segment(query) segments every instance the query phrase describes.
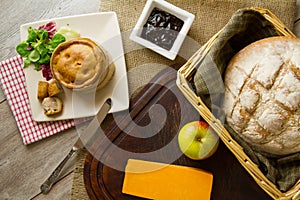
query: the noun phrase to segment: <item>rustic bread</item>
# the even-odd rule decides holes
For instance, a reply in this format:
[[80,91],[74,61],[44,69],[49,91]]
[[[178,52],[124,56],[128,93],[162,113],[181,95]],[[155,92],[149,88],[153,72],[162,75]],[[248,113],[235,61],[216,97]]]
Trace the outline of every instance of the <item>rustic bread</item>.
[[223,107],[228,125],[247,142],[257,150],[275,155],[286,155],[300,151],[300,39],[280,36],[263,39],[249,45],[236,54],[231,60],[225,72],[224,78],[225,90],[225,98]]
[[109,67],[108,60],[103,50],[93,41],[87,38],[76,38],[62,43],[55,49],[51,57],[50,64],[51,68],[54,78],[60,82],[62,86],[67,88],[76,90],[80,91],[85,90],[96,89],[98,84],[104,80],[105,80],[107,73],[108,75]]

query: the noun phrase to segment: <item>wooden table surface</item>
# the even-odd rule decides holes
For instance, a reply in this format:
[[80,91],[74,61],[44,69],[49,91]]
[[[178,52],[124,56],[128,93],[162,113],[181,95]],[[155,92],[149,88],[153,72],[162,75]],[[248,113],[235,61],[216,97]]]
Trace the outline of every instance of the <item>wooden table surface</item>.
[[[64,170],[62,179],[56,184],[49,194],[45,195],[40,193],[40,185],[48,176],[70,149],[77,138],[77,134],[75,129],[70,129],[64,132],[27,146],[23,145],[19,131],[9,106],[1,89],[0,92],[0,145],[1,149],[0,156],[0,199],[69,199],[72,185],[72,175],[73,167],[72,163]],[[25,0],[12,1],[0,0],[0,18],[1,22],[0,45],[0,59],[1,61],[17,55],[15,51],[15,47],[20,41],[20,36],[19,29],[20,25],[29,22],[56,17],[98,12],[100,5],[100,0],[45,0],[41,1]],[[296,21],[293,32],[300,38],[300,21]],[[300,0],[297,0],[297,12],[295,21],[300,18]]]

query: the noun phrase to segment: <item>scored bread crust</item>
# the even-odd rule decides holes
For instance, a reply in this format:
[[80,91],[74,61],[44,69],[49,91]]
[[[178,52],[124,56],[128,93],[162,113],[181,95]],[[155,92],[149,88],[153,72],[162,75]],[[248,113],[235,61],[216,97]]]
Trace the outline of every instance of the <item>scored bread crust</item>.
[[242,138],[251,146],[260,151],[275,155],[286,155],[300,151],[300,39],[280,36],[260,40],[249,45],[236,54],[231,60],[225,72],[224,80],[225,88],[225,97],[223,107],[225,114],[227,124]]
[[63,86],[70,89],[81,90],[85,90],[97,87],[97,83],[98,83],[100,79],[104,79],[108,71],[108,63],[107,58],[105,54],[99,46],[93,41],[87,38],[76,38],[62,43],[55,49],[51,57],[50,64],[51,70],[55,79],[59,81]]

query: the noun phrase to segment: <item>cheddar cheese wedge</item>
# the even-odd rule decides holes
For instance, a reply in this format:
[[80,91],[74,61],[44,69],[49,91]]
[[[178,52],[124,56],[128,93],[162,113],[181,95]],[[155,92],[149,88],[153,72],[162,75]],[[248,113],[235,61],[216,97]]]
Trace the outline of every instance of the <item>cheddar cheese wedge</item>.
[[187,199],[192,200],[194,199],[209,200],[211,193],[213,181],[213,176],[211,173],[195,168],[183,166],[165,164],[161,163],[146,161],[131,159],[129,159],[126,165],[122,191],[124,193],[136,196],[150,199],[165,200]]

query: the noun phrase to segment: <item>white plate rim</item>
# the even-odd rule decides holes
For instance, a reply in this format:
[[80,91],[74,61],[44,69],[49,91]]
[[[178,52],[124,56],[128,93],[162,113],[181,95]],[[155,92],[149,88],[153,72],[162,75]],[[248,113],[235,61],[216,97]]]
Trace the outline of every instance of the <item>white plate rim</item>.
[[[109,83],[110,86],[105,86],[113,89],[113,90],[117,89],[117,91],[123,93],[119,95],[115,93],[111,92],[107,92],[109,88],[104,88],[97,92],[110,93],[112,101],[112,107],[109,113],[116,112],[128,109],[129,105],[129,97],[128,84],[125,60],[122,39],[117,16],[115,12],[101,12],[97,13],[92,13],[77,15],[67,16],[42,20],[34,22],[26,23],[21,25],[20,28],[21,42],[27,38],[27,30],[29,26],[36,27],[40,25],[48,22],[53,21],[57,23],[65,23],[69,20],[74,20],[83,18],[90,19],[97,19],[101,21],[101,17],[108,17],[111,21],[105,25],[113,27],[114,32],[109,34],[115,34],[115,38],[111,39],[117,43],[120,55],[115,59],[116,69],[114,79],[116,75],[120,80],[113,80],[114,83]],[[63,109],[63,113],[61,115],[53,116],[46,116],[41,109],[39,113],[36,112],[37,108],[35,107],[37,103],[41,104],[39,100],[36,97],[36,91],[29,89],[30,82],[29,71],[34,71],[31,65],[28,68],[24,69],[27,89],[32,115],[33,120],[38,122],[49,121],[53,121],[73,119],[88,117],[93,116],[97,113],[101,106],[109,95],[100,95],[104,97],[100,99],[96,93],[96,106],[90,108],[85,112],[70,110]],[[38,80],[40,80],[39,76],[36,80],[36,86]],[[94,39],[93,36],[88,36],[88,38]],[[108,49],[104,48],[106,51],[111,52]],[[74,29],[80,33],[82,31]],[[72,109],[77,106],[72,105]],[[81,37],[86,37],[85,35],[81,35]],[[61,28],[57,25],[57,29]],[[101,41],[97,41],[95,42],[101,43]],[[117,84],[118,81],[122,82]],[[45,80],[43,77],[41,80]],[[70,104],[68,107],[70,108]]]

